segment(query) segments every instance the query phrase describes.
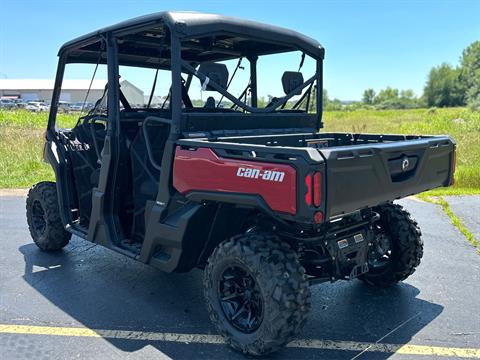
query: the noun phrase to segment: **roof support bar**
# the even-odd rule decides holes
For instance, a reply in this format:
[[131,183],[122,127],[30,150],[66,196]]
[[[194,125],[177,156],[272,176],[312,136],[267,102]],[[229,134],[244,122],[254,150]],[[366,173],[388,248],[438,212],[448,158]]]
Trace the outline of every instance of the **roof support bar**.
[[107,33],[107,51],[108,73],[108,84],[110,84],[107,95],[108,124],[107,129],[107,134],[117,136],[119,135],[119,106],[120,102],[119,87],[119,72],[118,53],[117,40],[113,37],[111,33]]
[[249,56],[248,59],[250,63],[250,80],[251,102],[251,106],[255,108],[258,106],[257,103],[258,99],[257,90],[257,64],[258,56]]
[[182,84],[181,69],[181,52],[180,41],[177,36],[176,37],[172,31],[171,40],[171,78],[172,82],[171,89],[171,104],[170,108],[172,109],[172,125],[171,134],[178,135],[180,131],[180,127],[182,107],[182,101],[181,88]]
[[316,84],[316,101],[317,123],[316,125],[317,131],[323,128],[322,116],[323,104],[323,59],[317,59],[316,64],[316,75],[317,79]]
[[62,54],[59,58],[59,61],[56,74],[55,83],[53,91],[51,105],[49,115],[46,135],[48,140],[53,140],[50,136],[54,134],[55,130],[55,123],[56,117],[58,110],[58,104],[60,96],[64,73],[65,67],[65,55]]

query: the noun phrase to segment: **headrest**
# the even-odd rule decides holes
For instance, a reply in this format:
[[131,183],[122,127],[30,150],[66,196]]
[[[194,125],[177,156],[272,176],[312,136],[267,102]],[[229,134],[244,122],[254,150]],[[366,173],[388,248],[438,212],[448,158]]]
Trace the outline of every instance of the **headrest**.
[[[199,72],[203,74],[209,78],[209,81],[213,81],[223,88],[226,89],[229,77],[229,73],[226,64],[215,63],[211,62],[212,63],[204,63],[200,65]],[[216,90],[207,84],[207,86],[205,90],[210,91]]]
[[[303,74],[300,72],[285,71],[283,75],[281,81],[282,79],[282,83],[283,89],[285,94],[288,94],[296,88],[304,83]],[[300,90],[293,94],[295,95],[299,95],[303,92]]]

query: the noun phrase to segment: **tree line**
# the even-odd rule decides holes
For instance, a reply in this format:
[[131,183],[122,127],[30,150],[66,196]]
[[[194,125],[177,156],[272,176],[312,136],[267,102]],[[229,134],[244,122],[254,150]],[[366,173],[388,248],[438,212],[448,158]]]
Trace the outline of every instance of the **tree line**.
[[371,88],[367,89],[363,92],[362,101],[349,104],[346,105],[339,100],[330,100],[326,92],[324,94],[324,101],[326,110],[338,110],[343,108],[372,107],[378,109],[402,109],[426,107],[445,107],[468,106],[476,110],[480,109],[480,41],[475,41],[466,48],[462,52],[458,66],[454,67],[447,63],[443,63],[432,68],[428,74],[426,82],[421,96],[417,97],[411,89],[401,90],[390,87],[381,90],[377,93]]

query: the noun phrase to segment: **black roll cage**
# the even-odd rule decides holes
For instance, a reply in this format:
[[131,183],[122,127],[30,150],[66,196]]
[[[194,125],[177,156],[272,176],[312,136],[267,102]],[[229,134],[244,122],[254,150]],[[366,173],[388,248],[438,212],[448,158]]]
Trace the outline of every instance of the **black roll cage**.
[[[316,54],[307,54],[316,60],[316,73],[298,87],[265,108],[258,108],[257,73],[257,55],[245,55],[250,63],[250,81],[249,86],[251,98],[251,105],[246,104],[214,82],[210,80],[209,85],[240,108],[251,113],[272,113],[276,108],[285,104],[297,92],[316,82],[316,132],[323,126],[322,120],[323,65],[323,51],[321,57]],[[202,82],[206,81],[206,76],[198,71],[193,64],[183,59],[181,55],[181,40],[186,40],[184,35],[175,28],[169,30],[170,40],[170,47],[171,94],[170,107],[172,111],[172,133],[178,135],[186,129],[181,129],[182,103],[182,72],[195,76]],[[69,54],[83,47],[97,43],[106,44],[108,38],[114,40],[117,44],[125,36],[136,34],[139,30],[139,26],[134,26],[126,29],[112,30],[106,33],[100,33],[77,42],[69,43],[63,46],[59,53],[59,59],[47,130],[47,136],[52,136],[55,131],[55,122],[63,77],[66,64],[71,63],[93,63],[89,61],[77,61],[69,59]],[[118,46],[110,46],[100,46],[100,51],[106,51],[105,56],[101,56],[100,63],[107,64],[108,70],[108,84],[118,83],[118,77],[111,79],[111,72],[118,73],[118,65],[145,67],[155,68],[155,64],[122,64],[118,58]],[[108,106],[109,111],[108,122],[112,130],[116,127],[114,123],[120,119],[110,116],[119,112],[119,103],[115,102],[112,106]],[[106,100],[110,103],[119,92],[109,91]],[[305,51],[299,46],[288,51]],[[160,41],[158,46],[167,46],[164,41]],[[109,69],[115,65],[117,69]],[[148,27],[144,24],[142,28]],[[115,61],[109,60],[115,58]],[[278,53],[279,51],[270,53]]]

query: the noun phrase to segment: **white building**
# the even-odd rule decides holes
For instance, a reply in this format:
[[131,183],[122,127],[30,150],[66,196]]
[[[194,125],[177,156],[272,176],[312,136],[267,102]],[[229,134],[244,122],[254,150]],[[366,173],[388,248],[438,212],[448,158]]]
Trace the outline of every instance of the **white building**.
[[[21,99],[26,101],[41,100],[48,102],[51,101],[54,85],[54,79],[0,79],[0,98]],[[71,103],[79,102],[83,102],[91,81],[87,79],[64,79],[63,82],[60,100]],[[121,83],[121,89],[125,96],[132,105],[142,105],[144,96],[143,91],[124,79]],[[98,79],[93,81],[91,85],[87,101],[93,103],[102,96],[107,80]]]

